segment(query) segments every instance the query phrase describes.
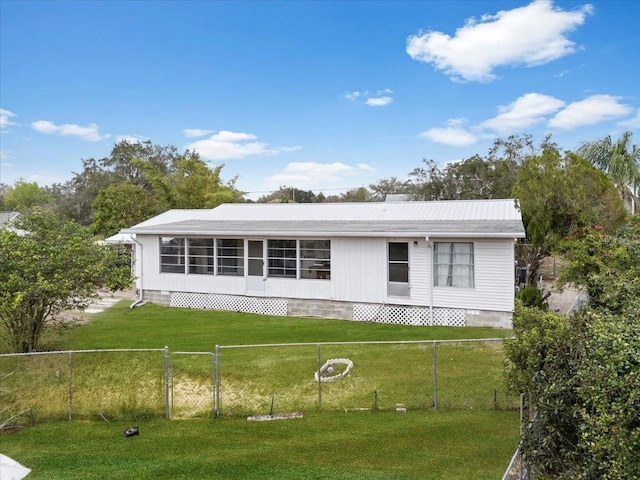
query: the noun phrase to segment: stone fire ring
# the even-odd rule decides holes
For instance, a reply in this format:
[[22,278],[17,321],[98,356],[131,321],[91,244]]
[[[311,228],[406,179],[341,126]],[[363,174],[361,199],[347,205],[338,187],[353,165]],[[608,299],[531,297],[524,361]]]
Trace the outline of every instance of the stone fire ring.
[[[315,372],[314,375],[315,381],[326,382],[332,382],[336,380],[340,379],[346,376],[350,371],[353,367],[354,363],[350,359],[344,358],[338,358],[336,359],[329,359],[321,366],[320,370]],[[335,375],[323,376],[323,375],[331,366],[341,364],[346,366],[345,370]]]

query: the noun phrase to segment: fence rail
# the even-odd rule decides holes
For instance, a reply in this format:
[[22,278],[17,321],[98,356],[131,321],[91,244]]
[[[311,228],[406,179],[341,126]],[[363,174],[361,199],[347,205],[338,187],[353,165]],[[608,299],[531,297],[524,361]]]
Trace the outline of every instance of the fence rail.
[[[363,341],[283,344],[219,345],[210,352],[170,352],[169,348],[58,351],[0,355],[0,421],[26,409],[34,421],[85,419],[115,419],[209,417],[317,410],[390,410],[400,405],[409,410],[433,408],[472,409],[517,408],[517,400],[506,395],[503,388],[501,338],[481,339],[407,341]],[[347,359],[354,367],[344,376],[345,361],[326,365],[327,360]]]

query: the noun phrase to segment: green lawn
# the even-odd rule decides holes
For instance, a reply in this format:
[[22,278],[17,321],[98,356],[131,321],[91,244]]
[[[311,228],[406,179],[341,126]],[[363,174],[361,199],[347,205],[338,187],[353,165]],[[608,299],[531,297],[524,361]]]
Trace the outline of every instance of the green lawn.
[[131,302],[122,301],[93,318],[88,324],[65,333],[64,338],[50,339],[57,348],[85,349],[90,348],[161,348],[168,345],[173,351],[213,351],[215,345],[232,345],[317,342],[426,340],[509,337],[511,330],[485,328],[421,327],[357,322],[338,320],[267,316],[229,312],[168,308],[155,305],[147,305],[133,309],[128,308]]
[[[514,399],[504,395],[502,384],[502,351],[499,343],[460,343],[437,346],[439,411],[434,411],[433,343],[374,345],[359,342],[433,340],[506,337],[512,332],[487,328],[414,327],[331,320],[273,317],[227,312],[176,309],[150,305],[130,310],[127,302],[120,302],[86,324],[47,335],[46,344],[49,349],[83,349],[170,348],[173,421],[165,420],[163,352],[58,354],[23,358],[0,358],[0,372],[14,371],[0,386],[15,410],[29,409],[37,425],[0,438],[2,452],[33,468],[32,479],[117,478],[205,478],[468,479],[496,478],[503,473],[518,442],[518,422]],[[322,343],[320,359],[349,357],[355,364],[350,376],[322,386],[321,399],[313,375],[318,365],[318,343]],[[212,355],[184,355],[176,352],[211,352],[220,344],[221,418],[212,418]],[[247,422],[246,415],[269,413],[272,400],[275,412],[304,411],[304,418],[266,422]],[[311,343],[305,346],[233,348],[229,345]],[[143,434],[125,440],[122,430],[137,423]],[[396,403],[404,403],[409,411],[405,414],[395,413]],[[74,422],[62,422],[72,411]],[[329,342],[357,342],[336,345]]]
[[503,474],[517,443],[517,412],[427,411],[402,414],[390,413],[310,414],[301,419],[251,423],[241,419],[171,421],[157,420],[139,423],[140,436],[125,438],[122,431],[131,424],[119,422],[51,422],[0,438],[1,451],[32,469],[29,480],[180,479],[393,479],[494,480]]

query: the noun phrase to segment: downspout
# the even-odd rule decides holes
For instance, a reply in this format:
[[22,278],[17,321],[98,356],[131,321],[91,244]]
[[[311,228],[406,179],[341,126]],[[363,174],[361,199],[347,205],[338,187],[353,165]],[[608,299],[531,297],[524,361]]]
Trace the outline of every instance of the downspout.
[[[130,236],[137,246],[135,251],[136,255],[135,261],[138,262],[138,257],[140,260],[140,270],[138,294],[138,298],[131,304],[129,308],[132,309],[142,303],[143,299],[143,290],[142,286],[143,282],[143,245],[136,239],[134,235]],[[138,246],[140,255],[138,255],[138,250]]]
[[430,261],[431,271],[429,277],[429,314],[430,318],[429,322],[430,326],[433,326],[433,319],[434,321],[433,312],[433,308],[434,274],[434,261],[432,247],[432,243],[428,235],[425,238],[427,245],[428,250],[429,248],[430,254]]

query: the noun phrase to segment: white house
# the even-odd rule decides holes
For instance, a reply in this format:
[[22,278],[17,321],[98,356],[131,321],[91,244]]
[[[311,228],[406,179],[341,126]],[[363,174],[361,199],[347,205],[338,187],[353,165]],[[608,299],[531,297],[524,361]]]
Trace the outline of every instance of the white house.
[[137,286],[142,300],[179,307],[218,309],[278,315],[311,316],[401,324],[511,327],[511,318],[514,305],[514,240],[525,236],[521,215],[514,199],[496,200],[418,202],[284,204],[225,204],[210,210],[171,210],[120,232],[131,236],[135,244]]

